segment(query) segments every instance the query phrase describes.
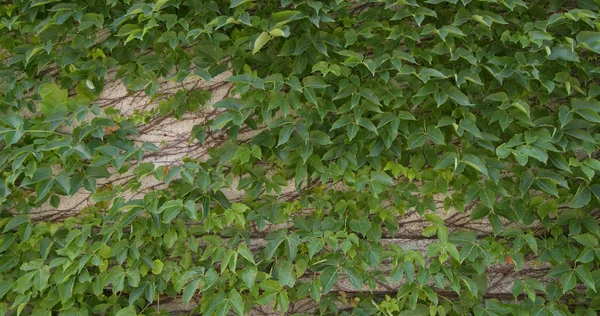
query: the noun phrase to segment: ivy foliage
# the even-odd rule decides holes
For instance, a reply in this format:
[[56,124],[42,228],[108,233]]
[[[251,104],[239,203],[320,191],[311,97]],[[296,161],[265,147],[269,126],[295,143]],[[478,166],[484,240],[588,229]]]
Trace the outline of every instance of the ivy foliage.
[[[251,0],[114,0],[98,1],[16,0],[0,3],[0,307],[0,314],[63,315],[152,315],[165,312],[160,303],[170,300],[192,302],[191,313],[206,315],[247,314],[255,307],[268,305],[283,313],[292,313],[291,305],[308,300],[318,302],[316,313],[371,315],[595,315],[600,303],[599,199],[600,47],[600,0],[381,0],[377,1]],[[144,124],[157,117],[198,113],[212,107],[219,113],[193,128],[191,142],[204,143],[210,135],[223,132],[227,140],[211,148],[206,159],[187,158],[170,167],[143,161],[160,147],[132,141]],[[107,81],[120,79],[130,92],[141,92],[160,102],[157,109],[126,115],[97,103]],[[167,96],[160,84],[198,78],[208,81],[226,72],[232,95],[209,106],[210,91],[183,89]],[[61,201],[80,192],[89,192],[93,203],[78,215],[59,208]],[[129,199],[126,193],[138,190],[146,177],[165,184],[139,198]],[[98,184],[113,175],[129,172],[134,176],[123,184]],[[425,242],[423,249],[415,249],[395,240],[418,238]],[[224,192],[232,188],[244,192],[243,200],[231,201]],[[53,210],[48,217],[33,216],[40,207],[50,205]],[[268,231],[257,246],[251,228]],[[297,194],[289,199],[280,197],[290,182]],[[242,130],[255,131],[250,140],[237,140]],[[500,289],[490,286],[508,275],[509,281]],[[356,291],[338,291],[343,279]],[[467,219],[462,224],[451,218],[457,215]]]

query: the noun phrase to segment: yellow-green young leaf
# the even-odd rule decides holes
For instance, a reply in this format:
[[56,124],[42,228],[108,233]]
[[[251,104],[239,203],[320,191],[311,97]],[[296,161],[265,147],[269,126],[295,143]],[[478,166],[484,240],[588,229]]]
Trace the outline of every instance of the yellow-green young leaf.
[[255,54],[261,50],[263,46],[269,42],[272,38],[273,37],[266,32],[262,32],[257,38],[254,43],[253,49],[252,53]]
[[269,35],[271,35],[273,37],[286,37],[286,33],[281,29],[277,28],[275,28],[270,31],[269,30]]
[[111,251],[112,251],[111,247],[107,246],[108,245],[104,245],[98,250],[98,254],[103,258],[106,259],[110,257],[111,255]]
[[54,83],[45,83],[40,86],[39,93],[43,101],[40,104],[40,109],[44,114],[49,115],[55,112],[67,111],[65,110],[67,109],[66,105],[68,97],[68,92],[66,89],[62,89]]
[[153,8],[153,11],[157,11],[161,9],[169,0],[157,0]]
[[248,3],[254,1],[252,0],[231,0],[230,3],[230,8],[234,8],[243,4]]
[[163,262],[157,259],[153,261],[152,273],[156,275],[160,274],[162,272],[164,264],[163,263]]

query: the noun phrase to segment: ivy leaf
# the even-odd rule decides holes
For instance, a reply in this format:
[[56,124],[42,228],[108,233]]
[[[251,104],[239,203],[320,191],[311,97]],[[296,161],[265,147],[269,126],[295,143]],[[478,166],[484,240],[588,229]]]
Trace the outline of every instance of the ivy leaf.
[[155,275],[157,275],[161,273],[163,269],[164,263],[161,261],[157,259],[153,261],[152,269],[152,273]]
[[561,282],[563,293],[565,293],[575,288],[577,281],[576,274],[574,270],[570,270],[566,272],[564,272],[561,276]]
[[455,87],[451,87],[445,91],[448,96],[454,101],[458,104],[464,106],[471,106],[474,104],[471,104],[468,98],[465,94]]
[[424,145],[426,141],[426,134],[422,132],[420,133],[411,134],[408,138],[408,150],[414,149],[420,147]]
[[1,257],[0,258],[0,273],[2,273],[11,269],[16,266],[20,263],[19,258],[16,256],[11,256],[5,255]]
[[162,206],[160,207],[159,212],[163,214],[163,223],[169,223],[176,217],[177,217],[182,210],[183,206],[182,201],[178,199],[179,200],[174,200],[168,201]]
[[52,179],[45,179],[39,182],[38,182],[35,189],[36,189],[37,201],[40,201],[44,199],[48,195],[54,184],[54,180]]
[[465,154],[462,161],[474,169],[483,174],[487,176],[488,174],[488,170],[486,166],[480,158],[475,156],[471,154]]
[[351,123],[352,121],[352,117],[349,115],[343,115],[336,121],[332,124],[331,130],[334,130],[345,126]]
[[590,271],[585,265],[581,264],[577,266],[575,270],[580,280],[589,288],[596,292],[595,283],[594,279]]
[[228,305],[225,295],[223,292],[219,292],[215,294],[214,294],[208,302],[207,306],[206,304],[206,308],[203,312],[207,315],[213,315],[213,313],[217,313],[218,315],[218,311],[221,310],[225,309]]
[[288,253],[288,256],[289,260],[294,260],[297,254],[298,250],[297,250],[300,243],[300,236],[296,233],[291,233],[286,239],[286,245]]
[[543,191],[556,197],[559,197],[558,191],[555,183],[548,179],[539,179],[535,182],[539,189]]
[[233,98],[226,98],[222,100],[217,102],[213,105],[214,108],[221,109],[227,109],[236,111],[240,111],[243,106],[243,101],[239,99]]
[[29,222],[29,216],[27,215],[21,214],[23,215],[17,215],[12,217],[4,227],[2,234],[3,232],[3,234],[16,228],[20,226],[25,223]]
[[137,315],[136,310],[134,306],[130,306],[121,309],[114,315],[119,316],[135,316]]
[[339,277],[339,268],[335,266],[331,266],[326,268],[322,271],[322,272],[320,276],[320,280],[322,287],[322,293],[325,294],[329,293],[332,289]]
[[360,233],[364,236],[365,236],[371,227],[371,223],[367,218],[363,217],[359,218],[361,219],[354,219],[350,220],[349,225],[352,230]]
[[312,131],[310,134],[310,138],[315,142],[318,144],[323,146],[332,144],[333,143],[329,137],[328,135],[323,132],[319,131]]
[[575,195],[568,205],[572,208],[580,208],[586,205],[590,202],[591,198],[591,191],[589,187],[585,185],[581,185],[578,189]]
[[243,4],[248,3],[253,1],[251,0],[231,0],[230,3],[230,8],[234,8]]
[[322,238],[318,238],[313,240],[308,244],[309,258],[311,258],[317,253],[324,247],[324,243]]
[[286,260],[281,263],[279,267],[278,278],[279,283],[282,287],[286,286],[291,287],[293,287],[296,281],[295,274],[293,268],[293,264],[288,260]]
[[252,54],[255,54],[259,52],[272,38],[272,36],[267,32],[262,32],[256,39],[254,43]]
[[386,173],[382,171],[374,171],[370,173],[370,188],[372,192],[376,195],[377,195],[385,190],[389,187],[395,184],[392,178]]
[[440,129],[438,128],[430,128],[428,132],[428,137],[434,144],[439,145],[444,145],[445,143],[444,136]]
[[358,290],[362,290],[363,282],[363,280],[361,276],[353,267],[350,266],[346,267],[346,265],[343,269],[346,274],[347,275],[351,285],[352,285]]
[[185,286],[182,297],[183,303],[188,304],[191,300],[191,299],[195,294],[202,281],[201,279],[196,279],[191,282]]
[[237,251],[241,256],[253,264],[255,263],[253,254],[252,253],[248,247],[248,246],[244,244],[240,244]]
[[573,237],[577,242],[586,247],[594,248],[598,246],[598,242],[599,243],[597,238],[590,234],[582,234],[580,235],[573,236]]
[[378,135],[377,129],[375,125],[368,119],[364,118],[361,117],[358,121],[358,124],[366,128],[370,131],[374,133],[376,135]]
[[303,78],[302,82],[304,86],[303,87],[320,89],[327,88],[329,85],[325,83],[322,79],[316,76],[306,76],[308,77]]
[[242,278],[243,281],[247,288],[251,289],[253,286],[255,282],[258,271],[257,272],[257,267],[254,265],[250,265],[245,267],[241,274]]
[[279,136],[277,147],[278,147],[286,143],[287,143],[291,136],[293,131],[293,126],[291,125],[284,125],[280,131]]
[[66,89],[62,89],[53,83],[45,83],[40,86],[39,92],[42,99],[40,106],[40,110],[46,115],[50,115],[54,112],[66,111],[67,109],[66,105],[68,97],[68,93]]
[[229,295],[229,300],[234,310],[238,315],[243,316],[244,314],[244,303],[242,297],[237,290],[233,289],[232,289]]

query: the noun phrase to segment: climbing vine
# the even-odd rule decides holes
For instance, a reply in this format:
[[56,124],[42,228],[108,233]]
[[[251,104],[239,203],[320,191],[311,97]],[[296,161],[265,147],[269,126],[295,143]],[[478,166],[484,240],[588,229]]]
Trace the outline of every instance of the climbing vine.
[[[600,307],[600,244],[600,177],[600,61],[600,0],[374,0],[370,1],[254,0],[106,0],[12,0],[0,3],[0,315],[153,315],[166,312],[168,302],[182,302],[192,315],[246,315],[265,305],[281,314],[406,315],[595,315]],[[169,143],[139,138],[154,124],[191,117],[197,120],[186,139],[177,139],[177,161],[160,161]],[[107,86],[116,84],[149,106],[129,111],[105,101]],[[306,312],[297,306],[314,302],[316,309]],[[201,155],[191,155],[184,148],[202,148]],[[227,90],[215,100],[218,88]]]

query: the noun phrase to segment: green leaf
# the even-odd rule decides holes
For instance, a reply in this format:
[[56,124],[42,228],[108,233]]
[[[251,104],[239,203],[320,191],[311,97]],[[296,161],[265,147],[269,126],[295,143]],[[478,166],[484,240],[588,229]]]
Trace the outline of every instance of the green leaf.
[[310,133],[310,137],[312,140],[318,144],[323,146],[332,144],[333,143],[330,138],[326,133],[319,131],[311,131]]
[[137,315],[136,310],[134,306],[130,306],[121,309],[114,315],[117,316],[135,316]]
[[244,104],[242,100],[234,98],[229,97],[217,102],[212,106],[215,108],[221,109],[220,108],[232,110],[237,111],[241,110]]
[[20,226],[25,223],[29,222],[29,216],[27,215],[14,215],[8,222],[4,228],[2,234],[7,233],[7,232],[19,227]]
[[324,243],[322,238],[316,238],[318,239],[313,239],[308,245],[307,247],[309,252],[309,258],[311,258],[317,253],[324,247]]
[[308,76],[304,78],[303,77],[302,82],[304,87],[320,89],[327,88],[329,85],[325,83],[322,79],[316,76]]
[[254,43],[252,54],[255,54],[259,52],[272,38],[272,36],[267,32],[262,32],[256,39]]
[[591,272],[590,271],[585,265],[581,264],[577,266],[575,270],[579,278],[587,287],[591,289],[595,292],[596,290],[595,286],[595,282]]
[[585,247],[587,247],[594,248],[598,246],[598,239],[594,235],[588,234],[582,234],[571,237],[574,239],[579,243]]
[[569,203],[569,207],[574,208],[580,208],[586,205],[590,202],[591,198],[591,191],[589,187],[585,185],[581,185],[573,198]]
[[19,264],[19,258],[16,256],[15,256],[4,255],[0,256],[0,273],[2,273],[11,269]]
[[45,115],[49,115],[55,112],[67,111],[66,105],[68,97],[68,92],[66,89],[62,89],[53,83],[45,83],[40,86],[39,92],[42,99],[42,103],[40,105],[40,109]]
[[539,179],[535,182],[539,189],[543,191],[556,197],[559,197],[558,191],[555,183],[552,181],[548,179]]
[[430,128],[428,132],[428,137],[434,144],[439,145],[444,145],[445,143],[444,136],[442,132],[439,128]]
[[198,288],[201,283],[201,279],[196,279],[191,282],[185,286],[182,297],[183,303],[188,304],[191,300],[191,299],[195,294]]
[[157,275],[161,273],[163,269],[163,265],[164,266],[163,262],[157,259],[153,261],[152,272],[155,275]]
[[1,121],[15,129],[18,129],[22,127],[24,123],[23,118],[19,115],[15,114],[11,114],[0,118]]
[[255,282],[257,275],[257,267],[254,265],[250,265],[245,267],[245,268],[241,273],[242,279],[244,283],[247,287],[251,289],[255,283]]
[[320,276],[320,280],[322,287],[322,293],[325,294],[329,293],[332,289],[339,277],[339,268],[334,266],[330,266],[330,267],[325,268],[322,272]]
[[475,156],[471,154],[465,154],[462,161],[474,169],[483,174],[487,176],[488,174],[488,170],[486,166],[480,158]]
[[217,312],[219,308],[222,308],[228,305],[227,302],[224,292],[220,292],[212,295],[209,300],[205,310],[203,311],[205,315],[212,315]]
[[284,125],[280,131],[279,136],[277,147],[278,147],[286,143],[287,143],[291,136],[293,131],[293,126],[291,125]]
[[357,220],[358,219],[353,219],[349,221],[349,226],[353,231],[358,232],[365,236],[371,227],[371,223],[367,218],[363,217],[362,217]]
[[552,48],[551,53],[548,57],[549,60],[555,60],[560,59],[565,60],[571,62],[579,62],[579,58],[576,52],[572,50],[572,48],[568,46],[564,45],[557,45]]
[[408,147],[407,149],[409,150],[420,147],[424,145],[426,141],[426,134],[421,132],[422,133],[418,133],[412,134],[408,137],[407,143],[408,141]]
[[370,173],[370,188],[373,193],[377,195],[385,190],[390,186],[394,185],[394,180],[386,173],[382,171],[374,171]]
[[358,121],[358,125],[359,125],[366,128],[367,129],[371,132],[372,132],[376,135],[378,135],[378,132],[376,126],[368,119],[361,117]]
[[255,263],[253,254],[252,253],[246,244],[240,244],[237,251],[241,256],[253,264]]
[[283,286],[293,287],[296,281],[295,273],[294,271],[292,262],[288,260],[284,260],[279,266],[278,279],[280,286],[285,287]]
[[234,8],[243,4],[248,3],[253,1],[251,0],[231,0],[230,3],[230,8]]
[[298,246],[300,243],[300,237],[301,236],[296,233],[292,233],[287,236],[286,241],[286,245],[288,257],[290,260],[294,260],[298,252]]
[[343,115],[336,121],[332,124],[331,130],[334,130],[345,126],[351,123],[352,121],[352,117],[349,115]]
[[343,269],[346,274],[347,275],[351,285],[353,285],[355,289],[360,290],[362,290],[363,282],[363,280],[361,276],[353,267],[350,266],[346,267],[346,265]]
[[563,293],[565,293],[575,288],[577,281],[576,275],[574,270],[570,270],[568,271],[563,273],[561,277],[561,282]]
[[229,301],[230,301],[233,308],[236,313],[241,316],[245,315],[244,312],[244,303],[242,297],[237,290],[233,289],[232,289],[229,295]]
[[568,124],[569,124],[572,119],[573,119],[573,115],[571,111],[567,106],[563,105],[559,106],[559,111],[558,116],[559,114],[560,127],[562,128]]
[[411,112],[403,111],[399,111],[397,115],[398,118],[402,120],[416,120],[416,119],[413,114],[409,113]]
[[448,96],[454,101],[458,104],[464,106],[471,106],[474,104],[471,104],[468,97],[462,92],[457,88],[452,86],[445,91]]

